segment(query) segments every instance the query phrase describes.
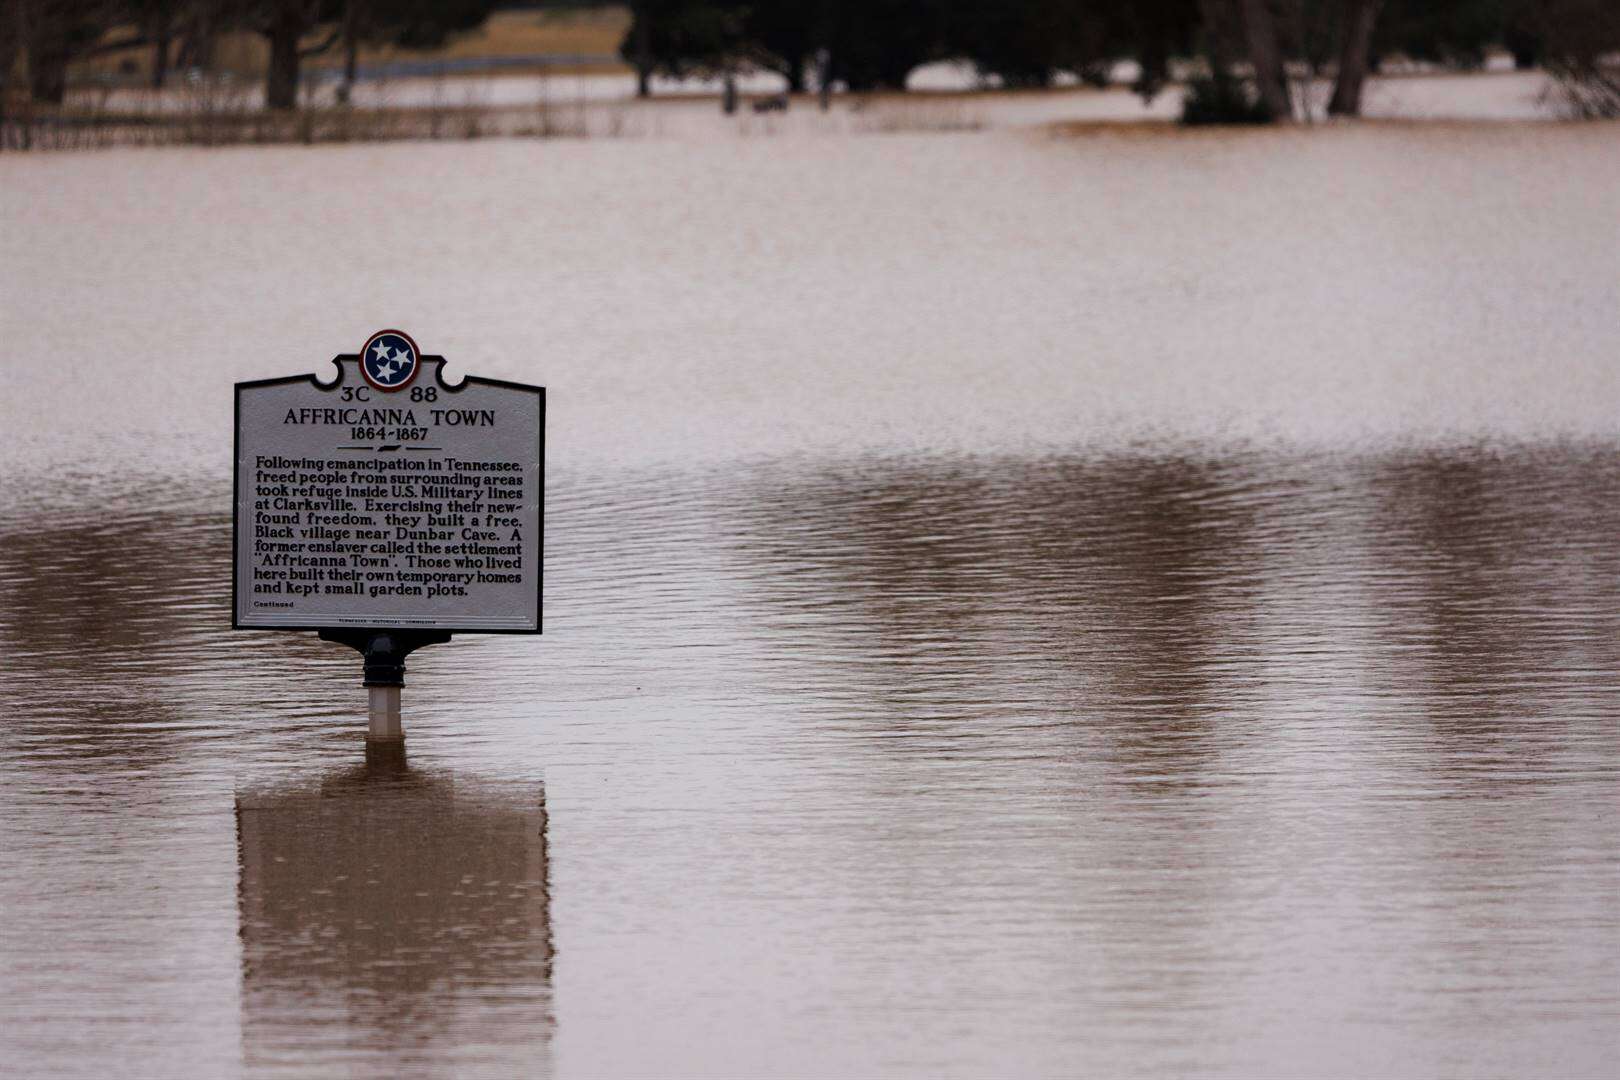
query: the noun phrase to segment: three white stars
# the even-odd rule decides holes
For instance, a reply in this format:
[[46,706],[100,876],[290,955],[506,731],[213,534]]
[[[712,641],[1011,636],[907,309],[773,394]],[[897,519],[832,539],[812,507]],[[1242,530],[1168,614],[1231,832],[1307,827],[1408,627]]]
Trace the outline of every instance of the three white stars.
[[379,342],[373,346],[374,355],[377,360],[376,371],[379,378],[384,381],[393,381],[393,377],[399,368],[404,362],[403,356],[404,350],[392,350]]

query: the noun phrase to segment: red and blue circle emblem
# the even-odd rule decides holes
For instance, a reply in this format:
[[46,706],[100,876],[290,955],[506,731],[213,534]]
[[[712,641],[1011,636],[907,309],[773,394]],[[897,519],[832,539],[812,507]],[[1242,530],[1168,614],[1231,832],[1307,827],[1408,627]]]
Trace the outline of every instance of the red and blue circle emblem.
[[419,352],[414,341],[402,331],[390,329],[376,332],[367,341],[360,354],[360,369],[364,378],[372,387],[385,392],[397,391],[408,386],[417,373],[419,366]]

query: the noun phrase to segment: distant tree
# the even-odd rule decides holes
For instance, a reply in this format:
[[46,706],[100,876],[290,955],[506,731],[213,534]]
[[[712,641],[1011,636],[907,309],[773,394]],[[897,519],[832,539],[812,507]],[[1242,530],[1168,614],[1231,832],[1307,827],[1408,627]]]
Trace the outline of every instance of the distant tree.
[[1062,72],[1078,70],[1088,65],[1102,42],[1101,17],[1092,5],[1072,0],[962,0],[953,6],[944,29],[946,51],[970,60],[982,75],[994,77],[1007,87],[1046,87]]
[[747,10],[744,4],[727,0],[637,0],[632,9],[632,24],[620,48],[621,56],[637,68],[643,91],[650,76],[658,72],[677,79],[700,75],[723,74],[734,71],[748,51],[744,28]]
[[[1315,80],[1331,71],[1334,79],[1328,110],[1333,115],[1358,116],[1383,0],[1200,0],[1205,48],[1212,74],[1199,108],[1212,116],[1229,109],[1234,122],[1250,123],[1257,119],[1288,120],[1312,108],[1306,96]],[[1304,74],[1296,81],[1290,78],[1290,69]]]
[[1197,0],[1135,0],[1129,3],[1111,3],[1104,6],[1102,51],[1109,54],[1109,58],[1131,56],[1137,60],[1140,72],[1133,88],[1147,101],[1151,101],[1170,78],[1169,64],[1172,57],[1191,55],[1204,21],[1203,5]]
[[60,105],[64,97],[69,65],[103,55],[141,47],[151,48],[149,77],[155,89],[165,85],[177,41],[181,64],[204,67],[210,62],[214,35],[223,27],[251,25],[256,12],[269,6],[269,0],[12,0],[6,5],[16,36],[27,59],[31,95],[38,101]]
[[182,0],[173,30],[177,43],[173,62],[177,68],[209,69],[213,67],[216,41],[219,34],[236,15],[236,0]]
[[741,50],[740,24],[743,13],[741,5],[712,0],[645,0],[635,5],[632,26],[625,42],[644,42],[650,70],[676,78],[709,73],[720,68]]
[[1370,62],[1373,35],[1383,0],[1341,0],[1335,84],[1328,108],[1329,115],[1360,116],[1363,89]]
[[813,57],[824,44],[825,5],[814,0],[755,0],[745,8],[741,29],[743,36],[753,48],[757,63],[784,76],[790,93],[803,93],[807,88],[807,71]]
[[1203,15],[1198,0],[955,0],[944,10],[945,39],[949,53],[970,59],[980,71],[1010,86],[1048,86],[1061,73],[1070,73],[1094,85],[1106,85],[1115,62],[1134,57],[1140,70],[1134,88],[1148,101],[1168,82],[1171,57],[1191,53]]
[[728,78],[746,66],[778,71],[795,91],[806,87],[812,57],[824,58],[822,80],[838,80],[853,90],[902,89],[915,67],[944,56],[946,0],[633,0],[631,24],[619,52],[638,72],[638,92],[645,95],[652,74],[662,73],[675,78],[718,74]]
[[[296,105],[302,62],[305,58],[325,52],[338,43],[342,28],[336,24],[342,13],[341,0],[262,0],[246,8],[246,21],[266,39],[271,50],[266,75],[265,107],[274,110],[292,110]],[[302,44],[304,38],[324,25],[331,27],[324,38],[308,48]]]
[[1516,70],[1528,70],[1538,65],[1541,50],[1540,35],[1536,26],[1536,5],[1530,0],[1518,0],[1510,3],[1505,18],[1502,36],[1502,44],[1512,55]]
[[22,50],[23,36],[23,26],[20,3],[0,5],[0,150],[5,149],[7,112],[12,93],[13,73],[18,66],[17,61]]
[[7,0],[17,6],[13,14],[27,68],[30,97],[37,102],[59,105],[65,100],[68,68],[72,62],[110,49],[127,47],[141,39],[127,36],[105,48],[101,45],[104,34],[128,18],[129,10],[114,0]]
[[1477,68],[1483,64],[1489,47],[1502,41],[1508,0],[1386,0],[1370,48],[1371,53],[1379,58],[1395,54],[1411,60],[1465,68]]
[[1571,108],[1580,115],[1601,116],[1620,115],[1620,73],[1613,59],[1620,50],[1620,3],[1615,0],[1387,0],[1372,41],[1373,60],[1396,54],[1415,60],[1468,68],[1482,65],[1491,47],[1506,47],[1520,70],[1540,63],[1554,77]]
[[179,65],[191,67],[206,66],[211,62],[213,38],[222,22],[237,18],[252,0],[121,0],[119,18],[136,31],[133,38],[106,43],[97,50],[143,46],[151,49],[148,74],[151,87],[157,89],[164,87],[177,53]]
[[1620,29],[1620,5],[1613,0],[1540,0],[1527,14],[1528,27],[1538,41],[1542,64],[1556,82],[1574,114],[1584,118],[1620,118]]
[[195,66],[197,57],[205,57],[211,50],[201,43],[201,38],[210,36],[220,19],[242,6],[243,0],[121,0],[117,17],[135,30],[135,37],[104,43],[97,51],[144,46],[151,49],[148,75],[151,87],[159,89],[166,85],[173,55],[179,43],[183,62]]
[[140,32],[140,40],[128,42],[127,47],[139,45],[152,47],[149,77],[153,88],[161,88],[166,82],[177,6],[176,0],[127,0],[123,12]]
[[828,0],[824,20],[824,46],[828,52],[828,78],[844,82],[852,92],[882,89],[904,90],[912,70],[946,55],[946,28],[953,9],[943,0]]
[[632,22],[620,47],[621,57],[635,69],[637,78],[637,96],[643,98],[650,97],[651,90],[650,83],[656,67],[652,44],[652,29],[658,17],[657,0],[632,0],[630,5]]
[[455,35],[473,30],[484,24],[496,6],[497,0],[344,0],[341,18],[341,35],[344,52],[344,93],[346,97],[357,76],[358,52],[362,45],[386,45],[415,50],[441,49]]
[[153,87],[161,87],[167,79],[169,60],[178,29],[194,33],[194,27],[207,21],[216,10],[245,0],[8,0],[5,21],[13,27],[14,49],[20,47],[27,60],[30,93],[36,101],[59,105],[64,99],[69,65],[105,54],[149,46],[152,50],[150,74]]
[[1265,0],[1218,0],[1214,7],[1221,10],[1221,17],[1235,26],[1235,39],[1239,41],[1250,66],[1259,109],[1273,120],[1291,120],[1293,112],[1286,71],[1282,32],[1283,22],[1279,15],[1287,11],[1283,4]]

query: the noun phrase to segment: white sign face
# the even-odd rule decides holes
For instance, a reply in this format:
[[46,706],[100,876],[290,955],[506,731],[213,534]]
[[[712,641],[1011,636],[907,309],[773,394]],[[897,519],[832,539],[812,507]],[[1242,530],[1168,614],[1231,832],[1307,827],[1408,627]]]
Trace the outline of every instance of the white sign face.
[[373,336],[363,354],[338,357],[339,378],[326,384],[309,375],[237,384],[233,592],[233,627],[267,629],[416,628],[474,632],[539,632],[542,558],[544,388],[470,377],[454,387],[441,382],[443,357],[421,356],[403,332],[385,331]]

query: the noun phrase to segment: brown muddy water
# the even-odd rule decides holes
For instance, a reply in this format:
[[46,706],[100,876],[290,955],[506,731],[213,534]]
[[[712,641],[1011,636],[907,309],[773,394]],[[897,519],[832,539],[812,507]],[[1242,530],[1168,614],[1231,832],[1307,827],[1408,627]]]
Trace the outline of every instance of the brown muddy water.
[[[71,154],[0,161],[0,1060],[18,1076],[444,1075],[1600,1076],[1620,1055],[1620,407],[1614,283],[1620,280],[1620,142],[1604,127],[1501,125],[1068,138],[1026,133]],[[460,639],[413,656],[406,698],[409,759],[364,763],[357,659],[308,635],[229,631],[230,383],[309,370],[393,324],[462,370],[550,387],[545,636]]]

